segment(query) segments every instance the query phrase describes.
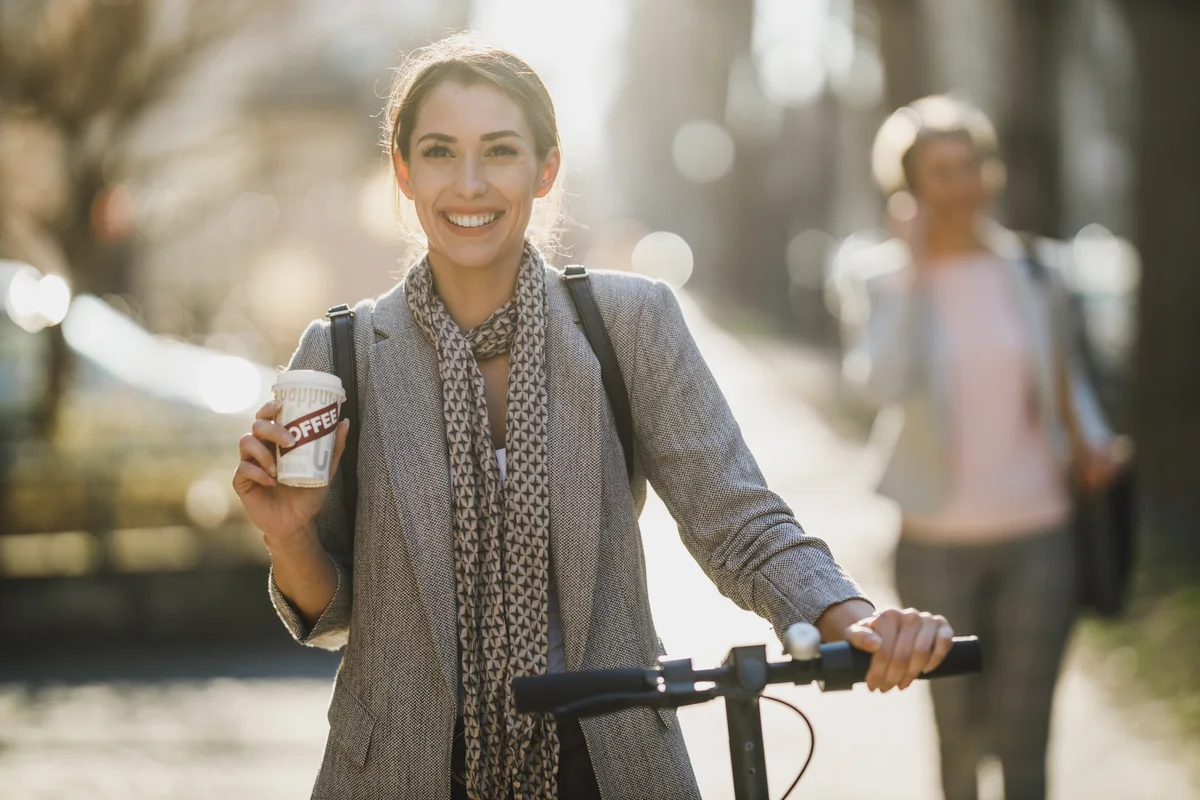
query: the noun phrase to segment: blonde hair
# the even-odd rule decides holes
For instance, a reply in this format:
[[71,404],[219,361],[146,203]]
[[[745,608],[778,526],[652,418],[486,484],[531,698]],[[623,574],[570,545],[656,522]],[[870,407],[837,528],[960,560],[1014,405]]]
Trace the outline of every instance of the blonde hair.
[[1005,169],[1000,157],[995,129],[986,115],[978,108],[966,102],[947,95],[933,95],[916,100],[892,113],[881,126],[874,141],[871,158],[873,176],[886,197],[901,191],[913,192],[912,180],[915,158],[923,143],[937,139],[960,139],[971,144],[979,155],[985,184],[991,192],[1002,190],[1005,179]]
[[[449,81],[466,85],[485,84],[499,89],[520,107],[533,134],[535,155],[543,162],[553,148],[562,151],[553,102],[542,80],[526,62],[508,51],[484,45],[472,33],[460,33],[449,36],[411,52],[395,71],[384,116],[382,143],[388,155],[398,154],[405,163],[409,163],[411,138],[421,106],[428,95],[437,85]],[[549,193],[535,202],[527,237],[543,251],[555,251],[558,247],[564,219],[564,170],[560,168],[559,175]],[[404,223],[404,198],[396,185],[395,192],[397,212],[406,233],[424,247],[424,237]]]

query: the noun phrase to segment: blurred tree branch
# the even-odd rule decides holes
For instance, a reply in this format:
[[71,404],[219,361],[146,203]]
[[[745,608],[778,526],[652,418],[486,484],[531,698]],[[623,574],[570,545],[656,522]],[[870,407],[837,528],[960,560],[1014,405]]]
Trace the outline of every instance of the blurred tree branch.
[[[33,261],[44,270],[68,272],[76,289],[101,293],[128,291],[131,255],[127,244],[103,240],[96,229],[96,203],[106,189],[135,176],[139,125],[181,97],[189,85],[239,35],[254,31],[256,25],[290,10],[295,0],[223,0],[219,3],[190,0],[50,0],[44,2],[0,2],[0,145],[0,177],[16,187],[0,194],[0,251]],[[193,94],[197,103],[212,101],[215,94],[235,95],[224,85]],[[30,138],[56,141],[55,147],[29,145]],[[32,148],[41,159],[20,164]],[[53,195],[57,202],[35,196],[38,190]],[[12,180],[17,176],[33,177],[28,181]]]

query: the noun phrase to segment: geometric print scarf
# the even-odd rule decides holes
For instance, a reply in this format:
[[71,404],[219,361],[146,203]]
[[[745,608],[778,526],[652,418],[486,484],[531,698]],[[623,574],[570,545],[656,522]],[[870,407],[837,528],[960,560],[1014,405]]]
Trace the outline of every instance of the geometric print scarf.
[[[445,424],[452,480],[456,579],[468,793],[473,800],[498,800],[512,795],[515,800],[551,800],[555,797],[559,745],[553,718],[548,715],[517,715],[511,685],[513,677],[546,673],[548,648],[549,538],[549,481],[547,459],[547,407],[544,368],[546,290],[544,261],[527,241],[513,297],[474,330],[463,332],[450,316],[436,291],[427,256],[409,272],[405,284],[406,300],[417,323],[437,349],[443,387]],[[484,381],[477,362],[510,353],[506,424],[506,477],[502,485],[488,421]]]

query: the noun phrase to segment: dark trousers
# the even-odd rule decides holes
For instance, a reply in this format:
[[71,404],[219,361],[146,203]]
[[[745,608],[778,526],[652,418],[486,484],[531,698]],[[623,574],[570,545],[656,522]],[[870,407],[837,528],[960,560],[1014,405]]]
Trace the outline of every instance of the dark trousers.
[[1064,647],[1075,616],[1073,555],[1070,534],[1065,529],[993,544],[973,545],[941,545],[902,540],[897,551],[897,585],[903,604],[945,615],[957,633],[979,634],[984,654],[984,671],[981,675],[932,681],[930,686],[939,733],[943,787],[946,800],[975,800],[977,794],[976,769],[983,755],[994,754],[1002,765],[1006,800],[1043,800],[1046,790],[1046,759],[1052,699]]
[[[560,761],[557,774],[558,796],[561,800],[601,800],[600,792],[583,733],[578,720],[561,718],[556,720],[560,743]],[[466,756],[462,720],[456,726],[452,756],[452,772],[453,776],[451,800],[469,800],[463,778],[466,773]]]

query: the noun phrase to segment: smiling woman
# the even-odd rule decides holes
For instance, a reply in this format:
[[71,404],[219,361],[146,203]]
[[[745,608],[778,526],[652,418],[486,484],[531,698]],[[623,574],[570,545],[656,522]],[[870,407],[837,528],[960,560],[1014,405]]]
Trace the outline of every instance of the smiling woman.
[[[562,217],[561,146],[553,103],[542,81],[530,67],[508,52],[479,47],[471,37],[463,35],[446,38],[417,52],[396,72],[385,117],[385,144],[395,167],[398,189],[414,206],[422,230],[416,236],[432,250],[436,243],[452,246],[465,236],[482,239],[470,251],[455,249],[470,262],[504,251],[511,255],[521,248],[511,237],[528,238],[544,251],[555,247]],[[438,233],[461,237],[449,240]],[[489,184],[495,191],[480,190]]]
[[[241,442],[235,488],[272,555],[271,598],[282,620],[301,644],[347,650],[332,695],[329,742],[313,797],[400,796],[425,800],[536,800],[647,797],[695,800],[699,795],[677,719],[672,711],[629,711],[581,721],[517,713],[511,684],[516,677],[552,672],[653,666],[663,651],[651,615],[638,522],[650,482],[678,519],[688,547],[723,593],[785,630],[796,621],[814,622],[828,641],[846,639],[875,654],[867,683],[874,689],[902,688],[943,659],[952,634],[944,619],[912,610],[876,613],[820,540],[805,534],[785,503],[768,489],[666,283],[631,274],[595,272],[573,287],[588,287],[624,376],[634,429],[628,459],[606,398],[604,373],[572,303],[567,276],[542,260],[548,229],[532,221],[539,205],[556,221],[561,153],[553,103],[535,71],[513,54],[454,37],[417,52],[399,72],[389,101],[385,139],[398,189],[414,205],[426,252],[390,292],[356,304],[353,328],[360,402],[354,415],[337,429],[330,484],[313,490],[279,485],[276,451],[298,445],[269,402]],[[331,326],[324,320],[310,323],[288,369],[333,371]],[[337,476],[350,420],[358,429],[357,496]],[[638,252],[663,261],[650,244]]]

